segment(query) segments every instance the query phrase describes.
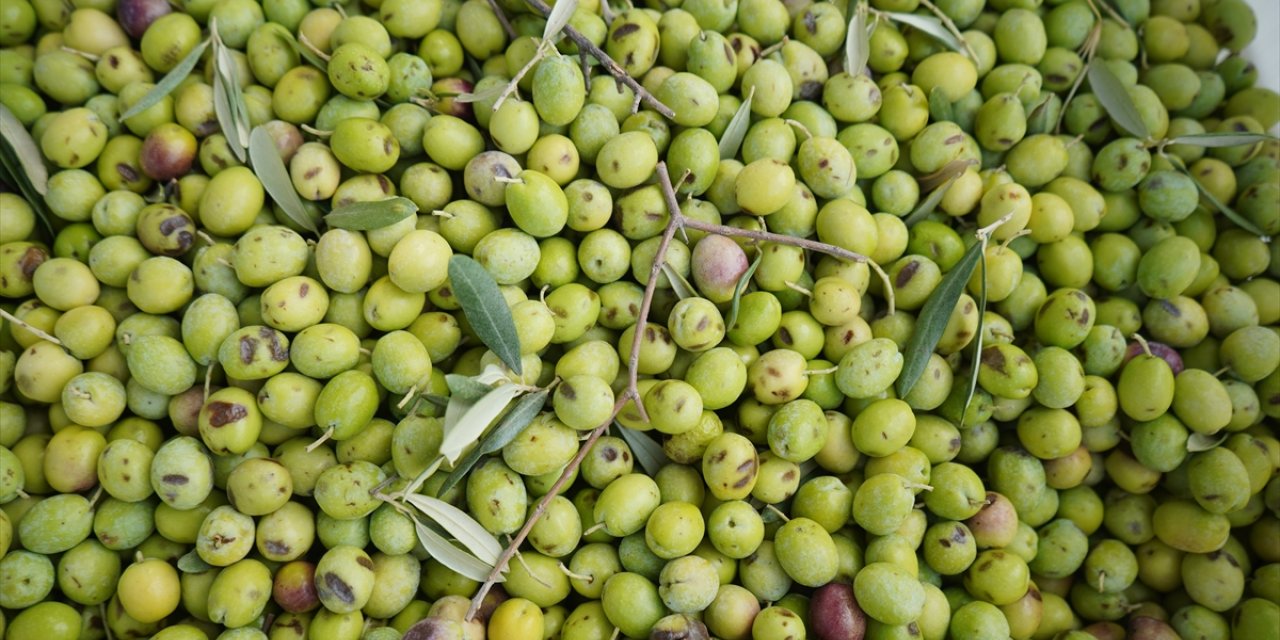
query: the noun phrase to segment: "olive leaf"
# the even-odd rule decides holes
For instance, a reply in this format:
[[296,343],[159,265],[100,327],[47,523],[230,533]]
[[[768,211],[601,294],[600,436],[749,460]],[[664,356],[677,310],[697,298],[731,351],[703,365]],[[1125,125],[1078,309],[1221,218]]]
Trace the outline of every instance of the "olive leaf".
[[537,416],[546,402],[549,392],[542,390],[521,397],[496,426],[488,433],[480,444],[472,449],[458,462],[440,487],[438,494],[442,495],[463,479],[466,475],[484,455],[498,452],[518,436]]
[[1229,206],[1221,201],[1197,179],[1177,156],[1165,155],[1174,166],[1189,177],[1200,191],[1201,197],[1236,225],[1252,234],[1262,237],[1267,237],[1267,233],[1247,218],[1235,211]]
[[1206,434],[1195,432],[1188,437],[1186,444],[1186,450],[1191,453],[1206,451],[1215,448],[1225,442],[1229,435],[1226,431],[1219,434]]
[[542,39],[546,42],[553,42],[560,34],[563,29],[568,23],[576,10],[578,4],[577,0],[557,0],[553,6],[551,11],[547,18],[547,22],[544,28]]
[[1187,134],[1179,136],[1167,141],[1167,145],[1186,145],[1211,148],[1227,147],[1254,144],[1278,139],[1273,135],[1247,132],[1223,132],[1219,133]]
[[[968,408],[976,391],[980,367],[983,344],[985,316],[987,304],[987,265],[984,247],[980,252],[981,256],[979,265],[981,282],[978,303],[978,321],[973,342],[974,346],[970,373],[965,397],[960,414],[960,421],[963,428]],[[976,245],[982,245],[983,241],[979,241]]]
[[965,44],[949,31],[943,23],[935,17],[896,12],[885,12],[882,14],[893,21],[908,25],[936,39],[954,51],[964,52]]
[[7,107],[0,104],[0,163],[4,170],[4,181],[21,193],[52,239],[55,233],[43,196],[47,191],[48,172],[43,160],[43,156],[29,133]]
[[524,389],[519,384],[504,384],[493,389],[476,402],[467,406],[462,414],[450,424],[448,413],[454,406],[452,402],[446,412],[446,423],[444,436],[438,452],[452,464],[458,459],[466,447],[475,442],[483,435],[490,425]]
[[848,26],[845,45],[845,71],[848,75],[853,76],[864,74],[869,56],[869,31],[867,23],[868,8],[865,2],[860,2],[855,10]]
[[[399,495],[406,495],[416,493],[421,487],[443,464],[445,460],[443,456],[437,455],[430,464],[411,481],[403,491],[399,492]],[[439,494],[443,494],[442,490]]]
[[669,263],[664,260],[661,267],[662,272],[667,278],[677,298],[682,300],[686,298],[699,297],[697,292],[687,279],[674,269]]
[[300,227],[316,234],[318,231],[297,193],[271,136],[264,127],[259,126],[254,128],[250,135],[248,153],[249,159],[255,173],[261,182],[266,192],[290,220]]
[[937,344],[946,328],[967,282],[984,254],[982,242],[975,242],[944,277],[929,297],[919,313],[915,327],[904,348],[905,361],[896,385],[898,397],[906,397],[925,370]]
[[448,273],[453,291],[474,331],[485,345],[518,375],[522,375],[522,368],[519,338],[508,306],[492,276],[477,262],[469,256],[455,254],[449,260]]
[[904,220],[904,224],[909,227],[914,225],[928,216],[935,210],[956,180],[971,166],[978,163],[972,159],[965,159],[952,161],[933,174],[921,177],[920,184],[921,191],[931,189],[928,194]]
[[484,102],[495,100],[505,91],[505,85],[490,86],[483,90],[475,92],[466,92],[453,97],[455,102],[464,103]]
[[425,516],[429,518],[451,535],[478,559],[492,566],[497,562],[504,549],[495,537],[467,513],[448,503],[433,497],[415,493],[405,495],[405,501]]
[[362,231],[378,229],[397,223],[418,212],[418,206],[413,201],[403,197],[392,197],[381,200],[356,202],[338,207],[324,217],[324,222],[328,227],[353,231]]
[[13,152],[29,184],[38,194],[43,195],[47,193],[48,172],[45,166],[41,152],[31,135],[7,106],[0,105],[0,135]]
[[313,50],[299,42],[288,30],[278,23],[269,22],[265,24],[265,28],[284,41],[302,58],[315,67],[323,71],[327,71],[327,61],[318,55]]
[[1120,127],[1136,138],[1145,139],[1150,134],[1127,89],[1102,59],[1095,59],[1088,64],[1087,76],[1093,92],[1111,119]]
[[754,85],[749,91],[746,98],[739,107],[725,129],[719,141],[719,152],[722,160],[735,158],[748,130],[750,124],[751,106],[755,90]]
[[740,277],[735,286],[734,292],[730,304],[730,309],[725,322],[726,327],[732,329],[736,321],[740,307],[741,298],[762,260],[763,253],[757,252],[757,256]]
[[144,111],[157,103],[174,90],[188,77],[210,44],[210,40],[206,39],[198,44],[153,87],[128,109],[119,116],[119,120],[122,122]]
[[216,20],[210,20],[210,29],[213,48],[213,99],[216,118],[231,150],[238,160],[244,162],[247,158],[247,150],[251,125],[239,80],[237,67],[230,51],[222,42],[217,31]]
[[644,433],[615,423],[619,435],[626,442],[635,458],[648,475],[653,476],[669,461],[662,446]]
[[[443,537],[413,517],[415,528],[419,541],[431,557],[447,567],[469,579],[479,582],[486,581],[493,567],[455,546]],[[498,576],[496,581],[503,582],[504,576]]]
[[475,402],[492,390],[493,386],[472,377],[459,374],[446,374],[446,384],[450,391],[450,398],[455,398],[470,403]]
[[209,564],[198,555],[197,551],[193,549],[179,558],[176,565],[179,570],[184,573],[201,573],[213,569],[213,566]]

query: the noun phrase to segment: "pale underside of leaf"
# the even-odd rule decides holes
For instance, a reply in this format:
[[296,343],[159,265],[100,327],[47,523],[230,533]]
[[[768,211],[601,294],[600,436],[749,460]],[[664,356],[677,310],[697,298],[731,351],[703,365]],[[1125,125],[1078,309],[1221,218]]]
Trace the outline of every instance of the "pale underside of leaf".
[[262,126],[254,128],[250,135],[248,154],[250,162],[265,191],[291,221],[303,228],[315,233],[317,230],[294,187],[273,140],[267,130]]
[[548,43],[553,42],[557,39],[573,15],[577,7],[577,0],[556,0],[548,17],[547,22],[544,28],[543,40]]
[[191,52],[163,77],[159,82],[128,109],[118,117],[122,122],[144,111],[160,101],[180,85],[190,74],[211,42],[207,38],[194,47]]
[[518,375],[522,375],[522,365],[519,338],[508,306],[492,276],[477,262],[469,256],[455,254],[449,259],[448,272],[451,286],[469,322],[479,338],[499,359]]
[[499,451],[513,440],[536,418],[545,404],[549,392],[541,390],[521,397],[477,447],[472,448],[456,465],[439,489],[437,494],[442,495],[463,479],[483,455]]
[[936,39],[954,51],[964,52],[964,44],[957,39],[936,17],[896,12],[885,12],[886,16],[893,21],[908,25]]
[[435,522],[451,535],[478,559],[492,566],[497,562],[503,551],[503,547],[494,536],[464,511],[444,501],[417,493],[405,495],[406,502],[418,509],[421,513]]
[[1186,446],[1187,451],[1192,453],[1206,451],[1214,448],[1220,445],[1228,438],[1229,434],[1224,431],[1216,434],[1205,434],[1196,432],[1189,435]]
[[1094,94],[1113,121],[1120,127],[1136,138],[1143,139],[1147,138],[1149,133],[1127,89],[1101,59],[1094,59],[1088,66],[1087,72],[1089,82]]
[[906,397],[925,370],[966,285],[983,254],[982,243],[977,241],[947,273],[921,309],[916,325],[903,351],[904,363],[896,385],[899,398]]
[[719,142],[720,159],[732,159],[737,156],[738,151],[744,139],[750,124],[751,105],[754,95],[755,88],[754,85],[726,127]]
[[248,158],[246,152],[249,140],[249,121],[242,91],[238,81],[238,74],[235,63],[228,49],[219,42],[215,42],[214,51],[214,100],[215,114],[229,147],[235,156],[242,162]]
[[[413,518],[419,540],[433,559],[471,580],[482,582],[486,580],[493,567],[456,547],[443,537],[420,522],[417,518]],[[504,581],[504,576],[498,576],[498,582]]]
[[356,231],[373,230],[389,226],[415,214],[419,208],[413,201],[403,197],[392,197],[380,200],[354,202],[335,209],[325,216],[324,221],[328,227]]
[[846,36],[845,51],[845,71],[851,76],[855,76],[865,73],[867,63],[869,56],[869,31],[867,23],[867,5],[860,2],[854,12],[849,24]]
[[644,433],[621,425],[615,422],[615,426],[620,437],[628,444],[636,461],[638,461],[647,474],[653,476],[669,461],[662,446]]
[[523,389],[520,385],[506,384],[497,387],[473,404],[469,405],[453,424],[449,424],[449,411],[453,406],[452,401],[446,411],[446,424],[444,437],[439,452],[451,463],[455,462],[461,455],[467,446],[477,441],[481,437],[491,424]]

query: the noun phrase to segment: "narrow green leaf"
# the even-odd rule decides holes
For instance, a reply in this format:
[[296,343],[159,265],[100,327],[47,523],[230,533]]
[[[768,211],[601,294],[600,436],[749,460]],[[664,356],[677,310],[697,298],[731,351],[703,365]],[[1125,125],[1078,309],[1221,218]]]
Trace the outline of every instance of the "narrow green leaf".
[[184,573],[201,573],[214,568],[198,555],[197,551],[193,549],[179,558],[177,562],[177,568]]
[[210,29],[212,33],[214,57],[214,105],[219,124],[233,154],[242,162],[246,161],[251,126],[238,75],[237,66],[228,48],[223,45],[217,35],[215,22],[211,21]]
[[896,384],[898,397],[906,397],[924,371],[931,356],[947,325],[966,284],[983,255],[982,243],[977,241],[947,273],[921,309],[913,332],[903,350],[905,358],[904,364]]
[[1205,451],[1215,448],[1220,445],[1228,438],[1229,434],[1224,431],[1217,434],[1205,434],[1197,432],[1190,434],[1186,443],[1186,451],[1193,453]]
[[969,159],[952,161],[935,173],[920,178],[920,187],[922,191],[928,190],[928,194],[903,221],[909,228],[933,213],[955,181],[976,161]]
[[374,230],[394,224],[416,213],[419,209],[413,201],[403,197],[394,197],[381,200],[356,202],[336,208],[323,218],[327,227],[356,231]]
[[633,429],[618,425],[618,434],[628,445],[636,461],[638,461],[648,475],[654,476],[669,460],[662,446],[644,433]]
[[22,170],[22,174],[37,193],[44,196],[47,192],[48,172],[39,148],[28,131],[11,111],[5,105],[0,105],[0,135],[12,150]]
[[439,489],[438,494],[442,495],[459,482],[464,479],[466,475],[484,455],[497,452],[507,445],[527,427],[543,408],[549,394],[546,390],[528,394],[520,398],[512,408],[493,429],[489,432],[481,443],[470,451],[459,461]]
[[1246,145],[1275,140],[1275,136],[1264,134],[1245,132],[1225,132],[1219,133],[1189,134],[1175,137],[1167,142],[1171,145],[1187,145],[1212,148]]
[[886,16],[893,21],[908,25],[938,40],[952,50],[962,52],[964,51],[964,44],[957,39],[936,17],[896,12],[885,12]]
[[414,493],[405,496],[405,501],[416,508],[450,534],[478,559],[492,566],[497,562],[502,553],[503,548],[496,538],[468,514],[448,503],[433,497]]
[[755,90],[754,85],[728,124],[719,141],[719,151],[721,160],[735,158],[749,128],[750,122],[751,106]]
[[[456,547],[442,536],[414,518],[415,527],[419,540],[430,556],[445,566],[470,579],[481,583],[486,580],[493,567],[476,558],[472,555]],[[503,577],[499,576],[498,582],[503,581]]]
[[1235,211],[1229,206],[1221,201],[1200,183],[1180,159],[1175,156],[1166,156],[1172,164],[1190,178],[1200,191],[1201,197],[1236,225],[1252,234],[1262,237],[1269,235],[1247,218]]
[[510,311],[493,277],[477,262],[469,256],[456,254],[449,259],[448,271],[452,289],[472,327],[481,341],[513,371],[518,375],[523,375],[519,340]]
[[947,98],[941,87],[935,87],[929,92],[928,101],[930,119],[934,121],[954,121],[953,104]]
[[56,236],[55,230],[51,223],[51,215],[42,195],[36,192],[34,188],[30,183],[13,149],[5,142],[0,142],[0,180],[16,190],[32,207],[36,215],[48,233],[50,240]]
[[[961,428],[967,427],[963,423],[967,414],[967,410],[976,392],[981,361],[981,355],[983,346],[985,315],[987,304],[987,266],[984,247],[981,252],[980,265],[981,283],[978,304],[978,323],[976,329],[973,354],[967,390],[960,414]],[[979,246],[983,243],[979,241]]]
[[739,311],[741,298],[762,260],[763,253],[757,252],[756,257],[739,279],[735,287],[734,293],[730,305],[730,310],[726,320],[725,327],[732,328],[736,321]]
[[269,22],[265,25],[271,32],[285,42],[302,58],[315,67],[321,70],[327,70],[327,62],[313,51],[309,48],[299,42],[288,30],[278,23]]
[[505,384],[494,389],[466,409],[464,413],[452,424],[447,424],[442,442],[438,452],[451,463],[457,461],[465,448],[479,439],[493,422],[523,390],[516,384]]
[[1141,139],[1147,138],[1149,133],[1127,89],[1101,59],[1094,59],[1088,66],[1088,79],[1093,92],[1113,121],[1132,136]]
[[314,233],[318,231],[296,191],[273,140],[267,130],[261,126],[253,129],[250,135],[248,154],[250,162],[265,191],[293,223]]
[[668,263],[664,261],[661,267],[662,272],[667,278],[677,298],[682,300],[686,298],[694,297],[698,297],[698,294],[691,284]]
[[845,45],[845,72],[851,76],[865,74],[867,61],[869,57],[869,30],[867,24],[867,4],[859,3],[848,26]]
[[459,374],[446,374],[446,384],[450,391],[450,398],[456,398],[471,403],[475,402],[492,390],[493,386],[480,381],[472,377]]
[[211,42],[207,39],[195,46],[189,54],[185,57],[172,69],[150,90],[119,117],[122,122],[144,111],[157,103],[179,86],[190,74]]
[[546,42],[554,42],[559,36],[564,27],[573,15],[577,7],[577,0],[556,0],[547,19],[542,38]]

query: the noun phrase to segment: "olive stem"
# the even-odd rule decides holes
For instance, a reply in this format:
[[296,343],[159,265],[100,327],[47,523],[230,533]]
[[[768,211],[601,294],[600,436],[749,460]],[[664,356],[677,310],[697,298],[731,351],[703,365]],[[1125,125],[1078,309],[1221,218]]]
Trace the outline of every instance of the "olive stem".
[[[566,25],[561,32],[577,44],[580,51],[585,51],[600,61],[607,71],[619,81],[627,85],[636,93],[638,98],[648,104],[662,115],[668,118],[674,118],[674,111],[651,94],[638,82],[633,78],[615,61],[599,47],[589,39],[571,26]],[[543,0],[527,0],[528,4],[544,17],[549,17],[552,8]]]
[[71,53],[84,58],[89,61],[97,63],[100,59],[99,56],[64,45],[59,48],[65,52]]
[[1133,339],[1139,343],[1142,349],[1146,355],[1151,356],[1153,355],[1150,348],[1149,344],[1146,339],[1139,334],[1135,333],[1132,335]]
[[977,230],[975,234],[978,239],[985,244],[988,239],[998,228],[1012,219],[1014,212],[1011,211],[987,226]]
[[[1095,24],[1082,46],[1080,52],[1084,64],[1072,86],[1065,100],[1054,127],[1054,131],[1060,130],[1067,106],[1075,96],[1087,75],[1088,66],[1092,61],[1096,52],[1096,48],[1101,36],[1101,19]],[[1093,7],[1095,14],[1097,14],[1097,8]]]
[[780,50],[784,46],[790,42],[789,36],[784,36],[780,41],[760,52],[758,59],[762,59]]
[[47,341],[62,347],[62,342],[52,335],[38,328],[23,321],[7,311],[0,309],[0,318],[3,318],[35,335],[43,340]]
[[589,584],[594,582],[594,576],[575,573],[571,570],[561,561],[558,565],[562,573],[571,579],[575,579],[587,582]]
[[397,405],[397,409],[403,409],[406,404],[414,397],[416,396],[418,389],[417,385],[415,384],[406,392],[405,396],[401,399]]
[[305,451],[309,453],[333,437],[334,431],[334,427],[329,427],[320,437],[306,447]]
[[548,45],[546,41],[541,41],[535,53],[526,64],[521,67],[514,76],[507,84],[492,105],[491,111],[496,112],[499,108],[512,93],[518,90],[518,85],[522,78],[545,56]]
[[[1127,29],[1131,29],[1131,26],[1128,21],[1106,2],[1102,2],[1101,5],[1103,9],[1109,16]],[[1098,9],[1093,0],[1087,0],[1090,7],[1097,15]]]
[[496,0],[488,0],[488,3],[501,25],[508,38],[515,41],[519,36],[503,10]]
[[968,57],[977,65],[979,57],[965,38],[962,33],[952,19],[929,0],[920,0],[920,4],[928,8],[963,46]]
[[802,123],[793,119],[786,119],[783,121],[787,124],[799,129],[805,136],[806,140],[813,138],[813,135],[809,129]]
[[839,366],[827,367],[829,368],[820,369],[806,370],[801,374],[807,376],[824,375],[828,375],[836,373],[839,369]]
[[765,509],[773,512],[781,518],[785,522],[790,522],[790,518],[776,507],[772,504],[766,504]]
[[333,132],[317,129],[306,124],[299,125],[303,131],[321,138],[326,138],[332,136]]
[[784,281],[785,286],[807,297],[812,298],[813,294],[812,291],[792,281]]

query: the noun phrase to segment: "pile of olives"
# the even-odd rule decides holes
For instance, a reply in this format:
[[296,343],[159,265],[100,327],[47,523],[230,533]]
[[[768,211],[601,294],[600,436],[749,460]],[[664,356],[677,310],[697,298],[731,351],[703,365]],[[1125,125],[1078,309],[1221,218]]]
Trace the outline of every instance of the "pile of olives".
[[[1280,144],[1280,97],[1238,53],[1262,30],[1246,0],[577,0],[562,30],[545,30],[552,8],[532,0],[7,0],[0,3],[0,104],[5,107],[0,242],[0,636],[7,640],[543,640],[677,639],[1274,640],[1280,636],[1280,245]],[[449,397],[495,369],[504,383],[547,397],[541,413],[444,490],[455,460],[428,474],[455,422]],[[504,544],[537,518],[493,589],[421,538],[444,531],[387,496],[408,490],[441,500]],[[513,319],[520,373],[488,346],[449,278],[455,257],[472,257],[493,280]],[[418,210],[389,224],[337,225],[327,212],[398,197]],[[249,131],[267,133],[283,169],[245,159]],[[861,254],[875,264],[841,259],[815,245]],[[810,242],[759,241],[761,231]],[[684,218],[721,231],[671,226]]]

